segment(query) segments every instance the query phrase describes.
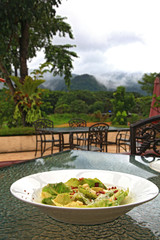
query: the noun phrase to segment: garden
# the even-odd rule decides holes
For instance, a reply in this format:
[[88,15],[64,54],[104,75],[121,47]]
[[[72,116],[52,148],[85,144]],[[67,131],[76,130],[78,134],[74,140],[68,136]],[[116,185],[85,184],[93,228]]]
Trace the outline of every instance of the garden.
[[[22,117],[20,113],[21,112],[17,112],[17,108],[11,95],[7,88],[0,89],[0,136],[21,135],[30,135],[34,134],[34,129],[32,126],[33,122],[39,118],[46,118],[50,119],[54,122],[54,126],[62,126],[66,125],[71,118],[81,118],[88,122],[106,122],[113,126],[129,127],[128,125],[139,120],[148,117],[150,108],[152,96],[140,96],[139,94],[129,93],[125,92],[125,87],[120,86],[115,92],[106,91],[94,92],[84,90],[70,91],[66,92],[60,91],[50,91],[52,90],[38,88],[39,103],[38,110],[36,109],[37,105],[32,105],[32,97],[30,98],[28,93],[25,92],[17,97],[19,98],[21,97],[22,104],[25,105],[27,110],[30,114],[28,119],[27,126],[23,126]],[[28,95],[26,100],[24,95]]]

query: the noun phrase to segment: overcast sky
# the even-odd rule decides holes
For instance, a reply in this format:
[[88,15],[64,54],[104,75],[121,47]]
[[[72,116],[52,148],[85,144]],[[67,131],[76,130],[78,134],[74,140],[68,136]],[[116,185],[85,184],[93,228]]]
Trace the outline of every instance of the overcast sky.
[[[78,74],[82,74],[86,73],[96,75],[100,75],[112,71],[139,72],[148,73],[155,72],[160,73],[160,60],[159,62],[160,53],[160,0],[62,0],[62,4],[57,10],[57,14],[67,18],[67,22],[71,25],[73,32],[74,40],[70,40],[66,38],[62,40],[58,38],[54,39],[54,44],[65,44],[69,43],[74,44],[78,47],[72,49],[77,53],[79,58],[74,60],[74,68],[73,73]],[[43,61],[43,53],[41,52],[29,65],[30,68],[37,68]]]

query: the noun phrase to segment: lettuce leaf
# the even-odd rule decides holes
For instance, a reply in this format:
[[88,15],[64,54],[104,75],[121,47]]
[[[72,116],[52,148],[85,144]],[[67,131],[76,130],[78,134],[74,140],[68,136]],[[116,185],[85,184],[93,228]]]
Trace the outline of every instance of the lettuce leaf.
[[70,188],[63,183],[61,181],[60,183],[52,184],[48,184],[47,186],[43,187],[42,192],[47,192],[51,194],[52,196],[56,196],[58,194],[62,193],[66,193],[71,192]]
[[83,186],[79,186],[78,188],[79,192],[83,194],[86,198],[93,199],[97,198],[96,192],[89,188],[84,188]]
[[106,189],[106,186],[97,178],[91,179],[93,178],[84,178],[80,181],[80,185],[86,184],[87,183],[88,184],[90,188],[95,187],[100,187]]

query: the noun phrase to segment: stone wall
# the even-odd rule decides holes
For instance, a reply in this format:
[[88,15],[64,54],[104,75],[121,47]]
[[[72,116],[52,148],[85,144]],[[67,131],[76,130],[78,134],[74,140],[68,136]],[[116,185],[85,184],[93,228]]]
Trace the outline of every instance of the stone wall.
[[30,135],[32,136],[4,136],[0,137],[0,153],[20,152],[35,151],[36,145],[36,136],[34,135]]

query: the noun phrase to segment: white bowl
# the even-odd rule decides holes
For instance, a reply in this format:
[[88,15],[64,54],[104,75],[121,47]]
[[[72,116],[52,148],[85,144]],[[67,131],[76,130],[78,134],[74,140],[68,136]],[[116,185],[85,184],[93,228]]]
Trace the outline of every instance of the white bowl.
[[[98,170],[76,169],[78,170],[72,169],[74,170],[61,170],[39,173],[24,177],[17,181],[12,184],[10,190],[13,195],[20,200],[33,205],[52,217],[57,220],[68,223],[75,224],[81,224],[90,225],[103,223],[111,221],[126,213],[135,207],[139,205],[149,201],[153,199],[158,195],[159,191],[157,186],[151,182],[143,178],[128,174],[118,172]],[[129,188],[129,203],[124,205],[103,208],[71,208],[54,206],[42,204],[40,201],[40,194],[42,189],[46,184],[51,183],[65,182],[72,177],[81,178],[81,177],[90,178],[99,178],[103,183],[112,185],[122,187],[126,189]]]
[[156,160],[158,161],[154,161],[150,163],[150,168],[158,172],[160,172],[160,160]]

